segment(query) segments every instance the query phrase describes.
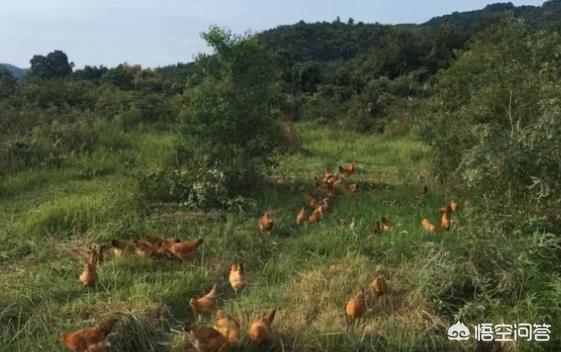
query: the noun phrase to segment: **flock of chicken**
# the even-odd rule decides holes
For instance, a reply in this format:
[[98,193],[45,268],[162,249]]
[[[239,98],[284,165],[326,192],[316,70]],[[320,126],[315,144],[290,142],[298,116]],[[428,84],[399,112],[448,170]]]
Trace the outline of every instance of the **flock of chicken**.
[[[435,225],[426,217],[422,219],[421,224],[422,228],[427,232],[441,233],[442,231],[450,229],[452,222],[451,218],[452,214],[456,212],[458,208],[458,204],[453,199],[449,205],[439,208],[440,220],[440,224]],[[418,196],[422,196],[428,192],[428,187],[424,185],[424,189],[420,192],[418,192]],[[467,202],[464,202],[464,207],[467,207]]]
[[[198,298],[190,298],[189,304],[194,313],[200,317],[204,315],[214,315],[213,326],[184,324],[184,331],[188,334],[193,345],[198,351],[213,352],[228,352],[231,346],[239,342],[241,335],[240,323],[226,312],[218,307],[219,287],[216,283],[207,294]],[[296,225],[301,226],[306,223],[315,224],[320,221],[329,209],[332,200],[345,190],[354,196],[358,191],[358,184],[346,181],[355,173],[356,163],[354,162],[340,167],[337,175],[326,169],[322,177],[317,178],[314,192],[305,193],[304,197],[312,212],[308,215],[305,208],[301,208],[295,219]],[[184,241],[148,236],[142,240],[131,241],[119,240],[112,240],[113,253],[117,256],[130,255],[158,258],[176,258],[182,261],[190,260],[195,256],[199,246],[203,243],[203,239]],[[118,319],[111,319],[92,327],[88,327],[72,332],[61,332],[58,338],[69,351],[78,352],[88,352],[105,351],[109,349],[108,337]],[[79,280],[86,287],[94,287],[98,279],[97,265],[104,261],[104,248],[92,243],[88,248],[88,258]],[[272,332],[271,326],[277,309],[273,309],[252,322],[249,328],[248,337],[253,342],[259,344],[270,339]],[[451,214],[457,211],[457,203],[453,201],[448,205],[439,209],[441,220],[440,225],[433,225],[427,217],[422,220],[421,225],[425,231],[439,233],[451,227]],[[351,319],[358,318],[364,315],[367,309],[366,301],[370,293],[361,288],[357,294],[350,299],[346,306],[346,315]],[[232,288],[237,294],[246,284],[247,279],[242,262],[230,265],[229,281]],[[390,291],[389,285],[384,275],[377,275],[371,283],[370,290],[374,296],[381,297]],[[259,231],[269,234],[274,230],[274,222],[270,211],[266,210],[259,221]],[[393,225],[389,219],[383,217],[374,223],[369,233],[374,235],[392,229]],[[424,186],[416,195],[420,198],[428,194],[428,187]],[[355,222],[353,218],[349,228],[354,231]]]
[[[232,317],[218,307],[218,287],[215,283],[211,291],[202,297],[190,299],[189,303],[193,311],[200,316],[206,314],[214,314],[214,327],[185,324],[183,329],[191,336],[194,346],[201,351],[229,351],[230,345],[238,342],[240,338],[240,324]],[[196,253],[197,248],[203,243],[202,239],[189,241],[167,240],[149,236],[140,241],[130,241],[116,240],[112,241],[113,251],[115,256],[129,255],[148,256],[157,258],[174,257],[183,261],[191,259]],[[63,332],[59,334],[59,339],[69,351],[78,352],[91,352],[106,351],[109,347],[108,336],[111,332],[117,320],[112,319],[92,327],[85,328],[71,332]],[[89,254],[84,270],[78,279],[86,287],[94,287],[98,279],[97,265],[103,261],[103,248],[92,243],[87,250]],[[268,339],[271,334],[271,325],[277,310],[272,310],[253,322],[249,330],[249,338],[256,343],[260,343]],[[247,281],[243,265],[234,263],[231,267],[229,278],[230,285],[236,293],[244,287]]]
[[[358,191],[358,183],[346,183],[343,181],[354,174],[356,167],[355,160],[348,165],[339,167],[339,174],[335,175],[329,170],[325,170],[323,177],[316,178],[316,185],[315,192],[311,193],[309,192],[305,194],[305,199],[312,213],[308,216],[305,208],[301,208],[296,217],[296,224],[300,226],[307,222],[313,224],[319,222],[325,213],[329,210],[331,201],[340,194],[342,185],[348,192],[355,195]],[[266,210],[260,220],[259,227],[261,232],[266,233],[271,233],[274,223],[268,210]],[[303,187],[299,191],[306,191]],[[282,183],[282,180],[277,180],[277,182]]]
[[[296,217],[296,223],[299,227],[307,221],[312,224],[316,224],[330,207],[330,200],[336,197],[341,191],[341,185],[352,194],[358,192],[358,183],[344,183],[345,180],[354,174],[356,167],[355,160],[351,163],[339,168],[339,173],[336,175],[329,170],[325,170],[323,178],[316,178],[316,188],[314,193],[305,193],[305,199],[311,209],[311,215],[307,217],[305,208],[301,208]],[[458,205],[454,200],[448,205],[440,208],[441,222],[437,225],[432,224],[430,220],[426,217],[422,219],[421,224],[422,228],[428,232],[440,233],[445,230],[449,230],[451,226],[451,215],[458,210]],[[361,287],[357,294],[348,301],[346,307],[346,314],[350,319],[359,318],[367,311],[367,297],[370,295]],[[388,282],[383,274],[376,276],[370,285],[371,292],[375,297],[380,297],[386,294],[390,291]],[[376,221],[370,229],[368,234],[375,235],[384,231],[389,231],[393,229],[393,224],[387,217],[383,217]],[[270,233],[273,229],[274,223],[268,210],[261,217],[259,226],[262,233]],[[428,185],[424,185],[416,194],[417,198],[422,198],[429,193]],[[355,227],[355,219],[353,218],[349,226],[352,233]],[[319,201],[315,196],[319,196]]]
[[[438,210],[441,215],[441,223],[437,225],[432,224],[428,218],[423,218],[421,222],[421,227],[427,232],[440,233],[445,230],[449,230],[451,226],[451,215],[457,211],[458,205],[454,200],[448,205]],[[348,301],[346,308],[346,313],[349,318],[358,318],[364,315],[367,310],[367,301],[368,293],[361,287],[357,294]],[[389,287],[388,283],[383,275],[378,275],[372,282],[370,286],[372,292],[375,296],[380,297],[389,292]],[[370,232],[372,234],[377,234],[383,230],[386,231],[391,230],[393,226],[387,218],[383,217],[381,221],[382,225],[380,227],[380,221],[376,221]],[[422,189],[417,192],[417,197],[422,199],[428,192],[428,186],[424,185]],[[351,224],[354,227],[354,218]]]
[[[358,184],[345,182],[349,178],[355,173],[357,162],[353,161],[345,166],[339,166],[339,174],[334,174],[329,170],[325,170],[322,178],[316,178],[315,191],[311,193],[309,192],[304,195],[306,201],[310,208],[311,214],[307,216],[305,208],[301,208],[296,217],[296,224],[299,226],[303,225],[306,221],[311,224],[317,223],[329,209],[331,200],[337,197],[341,192],[344,187],[352,196],[358,192]],[[346,313],[349,318],[358,318],[364,314],[366,310],[367,293],[361,288],[357,294],[349,300],[346,306]],[[375,296],[380,297],[389,292],[389,285],[384,275],[377,275],[370,285],[372,291]],[[368,233],[373,235],[378,234],[383,231],[388,231],[392,229],[393,225],[391,221],[383,216],[381,220],[377,220]],[[264,233],[270,233],[273,229],[274,223],[269,211],[265,211],[260,220],[259,229]],[[349,226],[350,230],[354,232],[355,222],[354,217]],[[302,192],[306,189],[300,189]]]

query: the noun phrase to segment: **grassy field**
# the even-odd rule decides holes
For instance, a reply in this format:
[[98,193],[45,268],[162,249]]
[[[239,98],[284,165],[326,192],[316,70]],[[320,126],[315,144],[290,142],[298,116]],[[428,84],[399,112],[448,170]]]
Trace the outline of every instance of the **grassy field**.
[[[276,226],[271,237],[257,231],[258,214],[193,213],[173,204],[146,205],[140,202],[134,172],[155,167],[172,154],[173,138],[170,132],[152,131],[135,132],[120,149],[99,151],[72,161],[69,166],[61,169],[30,170],[1,178],[0,188],[0,351],[63,351],[56,335],[61,331],[82,328],[113,316],[121,319],[111,339],[116,351],[183,351],[192,349],[181,329],[183,322],[197,320],[188,306],[188,298],[201,296],[217,281],[220,287],[220,305],[241,321],[244,332],[255,317],[269,309],[278,308],[273,341],[263,350],[294,351],[340,351],[347,350],[424,351],[473,350],[474,343],[448,342],[445,330],[459,317],[478,317],[515,322],[540,317],[561,305],[553,302],[547,308],[531,306],[533,297],[521,297],[511,304],[477,298],[472,305],[459,304],[475,296],[477,290],[467,276],[477,270],[467,258],[476,258],[484,267],[495,244],[506,239],[489,240],[487,247],[475,249],[482,239],[463,236],[464,212],[455,218],[454,230],[442,235],[424,233],[418,224],[425,215],[437,221],[437,209],[451,200],[430,180],[430,150],[410,137],[365,136],[307,125],[297,125],[304,147],[297,153],[282,157],[266,193],[258,201],[259,209],[271,209]],[[113,257],[100,266],[100,279],[95,289],[84,289],[78,280],[84,262],[86,245],[91,241],[108,245],[113,238],[141,238],[147,234],[185,239],[204,238],[204,243],[193,263],[135,257]],[[313,188],[313,176],[356,158],[358,170],[353,178],[361,185],[356,198],[347,193],[337,198],[320,224],[295,227],[294,216],[305,203],[299,187]],[[359,321],[349,322],[344,315],[346,302],[361,287],[366,288],[379,272],[388,278],[392,291],[388,298],[368,300],[369,313]],[[244,262],[250,283],[239,295],[234,294],[226,279],[231,263]],[[376,236],[368,235],[370,226],[384,215],[396,224],[393,230]],[[540,278],[551,283],[543,295],[561,292],[559,278]],[[427,197],[419,201],[414,194],[425,181],[432,187]],[[235,351],[258,350],[244,338]],[[354,217],[357,226],[352,233],[348,225]],[[274,184],[276,177],[284,177],[286,184]],[[513,252],[525,243],[512,242]],[[505,278],[505,286],[518,280]],[[534,280],[530,266],[527,279]]]

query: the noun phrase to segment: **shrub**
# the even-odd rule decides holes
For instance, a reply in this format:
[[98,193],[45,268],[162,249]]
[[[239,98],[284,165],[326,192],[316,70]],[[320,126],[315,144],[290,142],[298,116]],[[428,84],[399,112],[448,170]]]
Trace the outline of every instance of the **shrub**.
[[554,107],[543,112],[541,116],[533,118],[533,122],[519,128],[515,134],[493,126],[483,126],[476,128],[474,132],[479,138],[479,142],[466,152],[457,170],[458,176],[469,189],[485,195],[485,199],[492,201],[496,199],[505,200],[492,205],[499,206],[501,211],[517,209],[524,212],[536,211],[559,223],[560,218],[555,209],[561,200],[561,162],[561,116],[558,106],[559,100],[554,98]]
[[183,169],[162,168],[148,171],[139,176],[139,187],[142,195],[148,200],[152,201],[156,200],[160,201],[177,202],[188,208],[199,209],[229,209],[237,212],[244,211],[250,211],[255,208],[255,204],[251,199],[240,196],[230,196],[226,186],[226,179],[224,173],[217,169],[209,169],[202,167],[197,168]]
[[[438,84],[427,115],[420,119],[425,139],[434,147],[435,159],[439,174],[446,177],[457,168],[465,151],[471,148],[479,142],[477,134],[472,133],[473,129],[485,126],[502,130],[507,134],[515,133],[517,129],[533,123],[543,111],[541,107],[542,103],[555,96],[556,90],[546,82],[554,83],[558,78],[560,61],[553,53],[559,50],[561,43],[559,35],[540,33],[533,35],[528,34],[520,24],[510,22],[496,30],[497,34],[490,36],[490,40],[476,42],[471,50],[464,53],[451,68],[442,72],[438,77]],[[495,36],[501,38],[494,41]],[[451,144],[455,148],[448,148]]]
[[303,115],[304,119],[318,121],[324,123],[334,121],[344,112],[346,107],[345,103],[350,96],[347,88],[334,85],[325,84],[319,87],[316,93],[308,93],[303,108]]
[[502,213],[516,214],[512,221],[534,214],[548,214],[551,220],[559,221],[559,217],[549,208],[561,202],[561,191],[559,183],[561,153],[558,99],[561,92],[561,59],[555,54],[561,50],[561,37],[556,33],[541,33],[529,34],[520,23],[509,21],[474,43],[471,50],[463,54],[453,66],[438,76],[439,82],[427,116],[420,120],[424,138],[432,147],[436,173],[446,178],[455,177],[474,195],[480,195],[489,207]]
[[[186,91],[181,102],[182,131],[183,139],[180,149],[185,149],[188,156],[184,161],[185,165],[201,165],[197,168],[188,167],[192,174],[192,185],[200,183],[207,185],[220,179],[229,196],[237,196],[253,188],[265,167],[274,163],[274,154],[281,141],[281,130],[279,124],[277,107],[280,97],[277,85],[277,76],[272,57],[254,37],[237,37],[224,30],[214,27],[203,36],[213,48],[220,64],[220,70],[216,72],[207,72],[202,77],[199,84]],[[186,196],[185,200],[195,199],[194,204],[201,198],[200,194]]]
[[389,105],[393,102],[395,98],[389,91],[390,82],[387,78],[383,77],[369,82],[362,93],[354,96],[349,105],[349,108],[346,114],[346,119],[352,129],[361,132],[369,132],[367,131],[383,132],[384,120]]

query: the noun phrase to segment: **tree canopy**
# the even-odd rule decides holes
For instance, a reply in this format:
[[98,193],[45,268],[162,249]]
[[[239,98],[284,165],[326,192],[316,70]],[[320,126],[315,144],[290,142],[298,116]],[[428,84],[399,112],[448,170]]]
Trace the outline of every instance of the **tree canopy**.
[[72,72],[73,63],[70,63],[66,54],[58,49],[44,56],[42,55],[34,55],[30,61],[31,67],[31,74],[36,77],[44,79],[65,77],[71,74]]

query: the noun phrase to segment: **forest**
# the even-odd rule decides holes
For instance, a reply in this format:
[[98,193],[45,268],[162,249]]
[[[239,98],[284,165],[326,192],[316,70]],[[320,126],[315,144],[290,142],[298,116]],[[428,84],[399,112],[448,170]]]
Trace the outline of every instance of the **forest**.
[[[201,35],[214,52],[197,56],[195,60],[154,68],[125,63],[115,67],[95,66],[76,67],[61,49],[32,56],[28,70],[0,63],[0,351],[103,351],[177,351],[558,351],[561,344],[561,206],[561,0],[549,0],[539,6],[489,5],[481,10],[438,16],[425,23],[390,25],[342,20],[284,25],[258,33],[238,34],[214,25]],[[450,341],[447,329],[457,322],[506,324],[527,323],[549,325],[550,341]],[[70,333],[94,326],[105,335],[97,347]]]

